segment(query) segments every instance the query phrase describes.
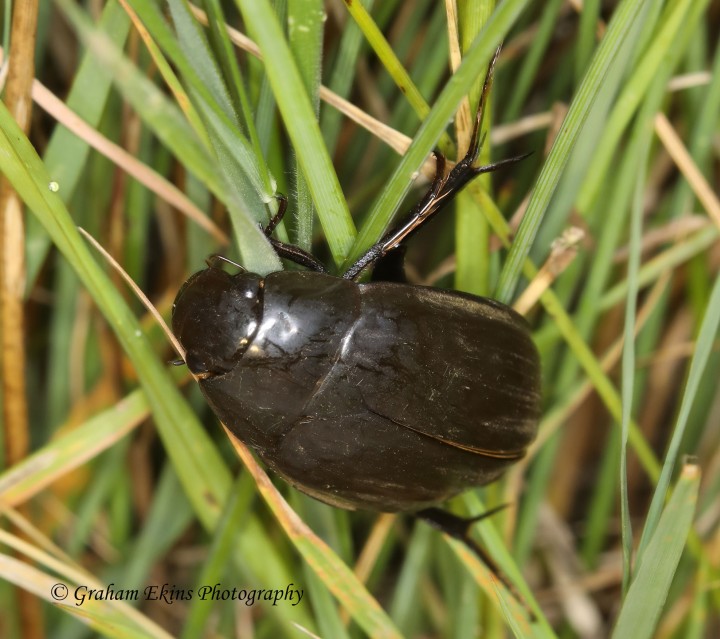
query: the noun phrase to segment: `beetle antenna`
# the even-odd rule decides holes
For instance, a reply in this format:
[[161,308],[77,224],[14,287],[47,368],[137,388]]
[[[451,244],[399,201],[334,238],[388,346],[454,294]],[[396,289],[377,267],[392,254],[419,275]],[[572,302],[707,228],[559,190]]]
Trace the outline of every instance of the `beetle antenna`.
[[161,315],[157,309],[138,286],[126,271],[122,267],[107,251],[97,240],[81,227],[77,227],[79,231],[90,243],[95,249],[99,251],[116,272],[123,278],[137,297],[155,319],[165,333],[167,338],[182,358],[182,363],[185,363],[185,350],[169,328]]

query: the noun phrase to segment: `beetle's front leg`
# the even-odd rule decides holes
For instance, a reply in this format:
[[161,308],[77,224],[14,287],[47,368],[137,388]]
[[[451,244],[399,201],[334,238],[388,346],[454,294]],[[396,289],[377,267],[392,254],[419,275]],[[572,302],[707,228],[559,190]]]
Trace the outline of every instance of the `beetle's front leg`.
[[310,253],[296,246],[282,242],[271,237],[273,232],[283,218],[286,212],[288,203],[287,198],[283,195],[279,193],[275,196],[279,203],[278,211],[270,220],[267,226],[262,229],[272,246],[278,256],[310,269],[314,271],[323,273],[327,272],[325,266]]
[[288,203],[287,197],[280,193],[276,193],[275,197],[278,201],[278,210],[270,220],[267,226],[263,227],[263,231],[268,238],[271,236],[275,229],[282,220],[283,219],[287,209]]

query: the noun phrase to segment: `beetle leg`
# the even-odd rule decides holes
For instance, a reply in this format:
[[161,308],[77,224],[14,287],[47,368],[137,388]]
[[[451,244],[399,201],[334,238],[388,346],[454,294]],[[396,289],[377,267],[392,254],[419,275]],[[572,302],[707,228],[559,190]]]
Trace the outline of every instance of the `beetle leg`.
[[527,603],[514,586],[499,568],[488,552],[484,549],[470,537],[469,530],[474,523],[490,516],[507,507],[507,503],[474,517],[463,518],[438,508],[429,508],[413,513],[413,516],[427,523],[436,529],[466,544],[501,582],[513,596],[527,608],[530,614],[534,616]]
[[296,246],[278,241],[273,238],[267,238],[278,256],[317,272],[326,273],[327,271],[324,265],[311,254]]
[[279,201],[278,210],[270,220],[267,226],[262,229],[272,246],[278,256],[315,271],[324,273],[328,271],[323,264],[310,253],[296,246],[282,242],[271,237],[275,229],[282,220],[286,212],[288,203],[287,198],[282,194],[279,193],[274,196]]
[[[372,246],[343,274],[343,278],[353,280],[357,278],[365,268],[377,262],[401,246],[400,242],[412,230],[423,222],[442,191],[446,181],[444,173],[446,162],[445,156],[436,151],[436,172],[429,190],[415,206],[401,224],[390,231],[378,242]],[[405,232],[402,238],[393,243],[391,238]],[[393,262],[392,270],[396,272],[397,262]],[[403,276],[402,280],[394,278],[389,281],[405,281]],[[380,276],[378,280],[386,279]]]
[[379,258],[375,264],[372,272],[371,281],[376,282],[385,282],[406,283],[407,279],[404,267],[405,252],[405,246],[401,245],[398,249],[389,252]]
[[[354,280],[360,276],[363,270],[382,259],[392,251],[397,249],[426,222],[452,200],[467,183],[480,174],[494,171],[521,160],[528,155],[523,155],[478,167],[474,166],[485,138],[481,132],[487,101],[492,84],[495,64],[500,52],[499,46],[488,67],[481,94],[468,150],[465,155],[453,168],[446,178],[439,169],[429,191],[401,222],[387,233],[363,255],[343,274],[343,278]],[[445,158],[437,153],[438,169],[444,166]]]
[[278,201],[278,211],[270,220],[267,226],[263,230],[266,236],[269,238],[277,226],[282,220],[286,212],[288,203],[287,198],[282,194],[278,193],[274,196]]

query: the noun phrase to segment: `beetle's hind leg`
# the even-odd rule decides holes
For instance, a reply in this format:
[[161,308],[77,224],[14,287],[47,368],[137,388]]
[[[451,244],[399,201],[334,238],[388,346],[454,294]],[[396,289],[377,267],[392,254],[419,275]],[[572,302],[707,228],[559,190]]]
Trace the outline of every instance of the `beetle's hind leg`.
[[280,193],[275,196],[279,203],[278,210],[263,229],[263,231],[278,256],[317,272],[327,273],[325,266],[310,253],[296,246],[282,242],[271,237],[275,229],[282,220],[287,209],[287,198]]
[[470,537],[470,527],[475,523],[490,516],[507,507],[507,505],[501,505],[475,517],[463,518],[438,508],[429,508],[413,513],[413,516],[427,523],[436,529],[466,544],[514,596],[532,613],[524,599],[490,556],[488,552]]

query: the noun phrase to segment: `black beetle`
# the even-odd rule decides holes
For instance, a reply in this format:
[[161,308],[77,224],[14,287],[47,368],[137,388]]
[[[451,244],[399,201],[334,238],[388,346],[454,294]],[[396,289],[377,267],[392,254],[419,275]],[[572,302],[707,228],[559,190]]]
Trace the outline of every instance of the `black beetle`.
[[[402,267],[405,240],[476,176],[519,160],[524,156],[474,168],[479,151],[482,116],[492,78],[492,62],[485,80],[469,152],[445,177],[445,158],[437,153],[437,172],[429,191],[408,216],[340,277],[330,275],[314,257],[298,248],[270,239],[279,255],[308,267],[309,271],[280,271],[263,277],[243,270],[232,276],[210,261],[210,267],[191,276],[178,293],[173,309],[172,329],[186,350],[185,360],[216,415],[271,468],[298,489],[322,501],[342,508],[413,512],[453,535],[465,537],[468,522],[429,507],[469,488],[491,482],[521,457],[536,434],[540,397],[539,357],[524,319],[507,306],[489,299],[405,283]],[[266,230],[268,237],[284,213],[286,203],[283,197],[279,211]],[[358,283],[357,278],[373,265],[372,282]]]

